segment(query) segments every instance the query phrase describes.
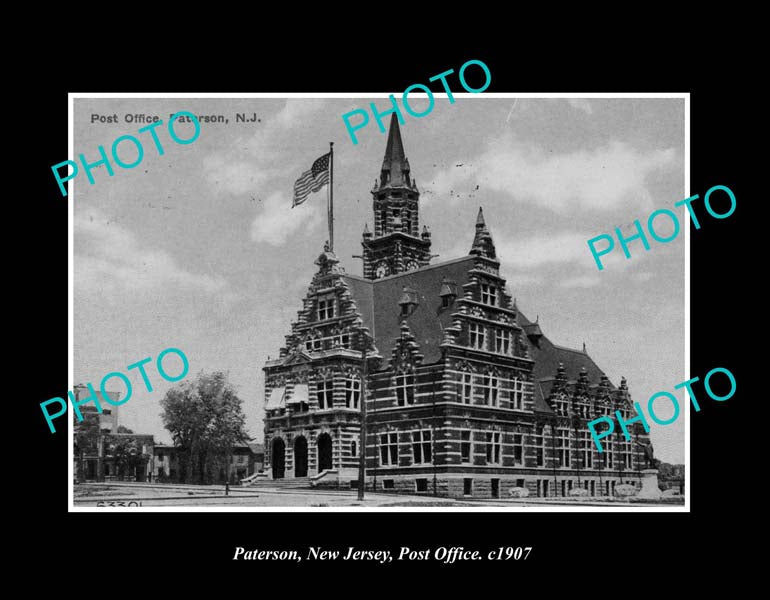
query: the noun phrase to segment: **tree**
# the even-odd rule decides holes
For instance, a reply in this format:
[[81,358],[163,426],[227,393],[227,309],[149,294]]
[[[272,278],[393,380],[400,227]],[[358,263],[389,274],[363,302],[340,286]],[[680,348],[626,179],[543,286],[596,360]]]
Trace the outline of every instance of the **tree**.
[[225,374],[219,371],[208,374],[202,372],[193,380],[187,380],[169,390],[161,402],[164,426],[170,432],[174,445],[180,449],[180,479],[186,483],[205,483],[212,480],[219,466],[226,465],[234,444],[245,443],[251,439],[245,431],[245,416],[242,410],[242,401],[237,395],[233,386],[228,382]]
[[119,425],[117,429],[117,433],[133,434],[135,432],[134,431],[122,425]]
[[98,413],[88,413],[83,414],[83,420],[78,422],[75,418],[74,429],[74,450],[75,454],[78,458],[78,469],[77,478],[79,482],[85,481],[85,456],[87,453],[92,454],[96,454],[100,435],[100,422]]
[[126,474],[131,472],[131,468],[135,466],[144,466],[148,456],[142,453],[136,438],[130,438],[114,436],[108,437],[108,452],[112,457],[120,479],[122,480]]

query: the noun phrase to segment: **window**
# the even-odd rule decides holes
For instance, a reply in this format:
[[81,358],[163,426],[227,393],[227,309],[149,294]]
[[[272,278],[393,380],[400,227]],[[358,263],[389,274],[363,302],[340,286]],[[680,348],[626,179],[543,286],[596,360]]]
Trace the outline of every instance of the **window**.
[[510,344],[511,334],[509,330],[497,329],[495,335],[495,350],[497,353],[506,354],[506,355],[510,353]]
[[330,409],[333,405],[333,380],[331,379],[316,381],[317,396],[318,406],[319,410]]
[[357,455],[357,443],[354,439],[352,442],[351,440],[351,457],[356,457]]
[[592,453],[592,444],[593,446],[589,431],[579,431],[578,446],[578,451],[580,466],[582,468],[593,468]]
[[492,498],[499,498],[500,490],[500,479],[498,478],[495,478],[491,479],[491,494]]
[[471,463],[471,431],[461,431],[461,463]]
[[466,372],[462,374],[461,385],[462,402],[466,404],[472,404],[473,394],[473,388],[472,377],[471,373]]
[[396,393],[399,406],[403,406],[406,404],[414,404],[414,373],[401,373],[395,376]]
[[516,482],[516,487],[525,488],[525,480],[523,479],[517,479]]
[[381,465],[389,465],[398,466],[398,438],[396,432],[380,434],[380,453]]
[[473,482],[472,478],[464,478],[463,481],[463,494],[467,496],[473,495],[472,494],[472,482]]
[[350,348],[350,334],[347,330],[334,336],[333,337],[333,347],[336,347],[348,349]]
[[519,410],[523,409],[524,382],[519,379],[515,378],[511,381],[510,400],[511,408]]
[[487,304],[491,306],[496,306],[497,302],[497,288],[494,286],[486,284],[481,284],[481,295],[482,303]]
[[327,296],[318,299],[318,320],[324,320],[334,318],[335,300],[334,296]]
[[491,406],[497,406],[499,381],[497,377],[493,375],[484,375],[482,379],[482,384],[481,386],[483,390],[484,404]]
[[577,403],[576,408],[577,415],[583,418],[589,418],[589,406],[585,398],[580,398]]
[[622,456],[621,459],[621,463],[625,468],[629,469],[633,469],[633,459],[632,446],[630,441],[625,441],[620,443]]
[[501,448],[500,440],[501,434],[498,432],[486,432],[486,459],[488,464],[500,464]]
[[544,455],[544,438],[543,429],[544,428],[540,427],[536,429],[534,436],[534,441],[536,462],[536,466],[540,467],[545,466]]
[[430,464],[432,461],[431,434],[431,430],[424,430],[420,431],[412,431],[413,464]]
[[394,489],[394,480],[390,479],[386,479],[382,481],[383,489],[390,489],[390,490]]
[[520,434],[513,434],[514,465],[523,466],[523,436]]
[[566,487],[567,482],[566,480],[562,480],[561,483],[561,494],[564,498],[567,494],[567,485]]
[[565,428],[557,428],[556,443],[556,450],[557,466],[565,468],[570,468],[570,446],[569,429]]
[[425,478],[420,478],[415,480],[416,484],[416,491],[419,492],[427,492],[428,490],[428,480]]
[[609,469],[613,469],[613,443],[608,439],[600,441],[603,447],[603,451],[602,455],[604,458],[604,468]]
[[452,302],[453,297],[450,295],[446,295],[442,296],[442,307],[446,308],[450,306]]
[[484,328],[480,325],[472,322],[469,326],[469,343],[470,347],[483,350],[485,345],[485,333]]
[[345,384],[345,388],[346,408],[358,409],[361,395],[361,382],[360,378],[354,376],[346,379]]
[[319,351],[323,349],[323,340],[318,334],[316,336],[310,339],[306,340],[305,344],[308,351]]
[[567,398],[564,394],[560,394],[555,398],[554,405],[554,410],[558,415],[567,416],[568,414],[568,402]]

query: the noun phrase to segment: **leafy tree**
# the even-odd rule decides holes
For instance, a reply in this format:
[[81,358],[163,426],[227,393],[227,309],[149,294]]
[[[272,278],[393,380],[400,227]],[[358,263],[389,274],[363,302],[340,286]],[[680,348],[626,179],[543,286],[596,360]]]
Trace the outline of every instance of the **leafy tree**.
[[117,433],[133,434],[135,432],[134,431],[122,425],[119,425],[117,429]]
[[228,382],[225,374],[219,371],[211,373],[200,372],[194,380],[186,380],[168,391],[161,402],[164,426],[170,433],[175,446],[180,449],[180,479],[187,483],[206,483],[214,478],[218,467],[226,465],[234,444],[244,443],[251,440],[245,430],[245,416],[242,409],[242,401],[237,395],[233,386]]
[[74,423],[74,452],[78,459],[78,468],[77,479],[81,482],[85,481],[85,454],[96,454],[100,435],[100,425],[99,414],[87,412],[83,414],[83,420],[78,422],[73,413]]
[[107,442],[106,453],[112,456],[118,475],[121,480],[132,465],[137,463],[141,455],[136,440],[132,438],[110,437]]

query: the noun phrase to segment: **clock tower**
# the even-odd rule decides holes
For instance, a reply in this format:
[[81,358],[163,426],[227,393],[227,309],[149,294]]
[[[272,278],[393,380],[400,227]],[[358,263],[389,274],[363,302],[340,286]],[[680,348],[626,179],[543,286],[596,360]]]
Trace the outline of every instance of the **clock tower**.
[[431,235],[426,226],[419,230],[419,192],[415,180],[411,178],[409,162],[405,155],[398,121],[395,112],[391,117],[387,143],[379,181],[375,181],[374,187],[371,192],[373,197],[374,231],[370,231],[366,224],[363,234],[363,276],[367,279],[376,279],[417,269],[428,264],[430,260]]

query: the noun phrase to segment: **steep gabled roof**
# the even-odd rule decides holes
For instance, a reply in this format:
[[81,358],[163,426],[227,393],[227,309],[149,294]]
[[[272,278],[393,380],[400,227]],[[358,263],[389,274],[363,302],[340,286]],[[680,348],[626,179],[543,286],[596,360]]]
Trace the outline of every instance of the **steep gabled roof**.
[[[400,323],[405,319],[420,348],[425,365],[440,360],[440,345],[443,339],[443,330],[452,324],[451,314],[457,307],[443,308],[440,292],[444,278],[455,281],[459,290],[469,280],[468,271],[473,267],[474,257],[466,257],[371,281],[352,275],[343,276],[355,300],[365,325],[374,337],[375,345],[386,360],[394,342],[401,335]],[[403,293],[404,286],[416,291],[418,305],[409,317],[402,317],[398,303]]]
[[[363,323],[373,335],[375,344],[384,360],[382,367],[387,368],[391,350],[396,340],[401,334],[401,322],[405,319],[423,357],[423,364],[431,364],[439,360],[444,328],[452,325],[452,314],[457,307],[443,308],[440,293],[444,279],[453,281],[459,291],[469,280],[468,272],[473,268],[476,256],[469,256],[371,281],[348,273],[342,276],[350,291],[362,316]],[[526,332],[538,334],[531,340],[525,333],[524,337],[529,349],[529,356],[534,362],[533,373],[535,410],[543,412],[552,412],[545,400],[548,396],[559,365],[563,364],[568,382],[575,382],[584,368],[593,388],[605,374],[586,352],[556,345],[517,308],[517,322]],[[404,287],[416,292],[418,304],[413,313],[406,317],[402,317],[399,302],[404,293]],[[610,383],[610,390],[616,390],[615,386]]]
[[[563,364],[568,382],[573,382],[577,380],[581,369],[585,368],[591,385],[597,385],[604,373],[586,352],[553,344],[545,335],[540,335],[536,343],[527,337],[530,356],[535,362],[533,373],[535,392],[536,408],[545,412],[552,412],[543,398],[549,395],[553,381],[560,363]],[[531,321],[518,309],[518,323],[527,331],[533,331],[535,322]],[[616,390],[615,386],[610,383],[610,390]],[[539,326],[536,330],[541,333]]]

